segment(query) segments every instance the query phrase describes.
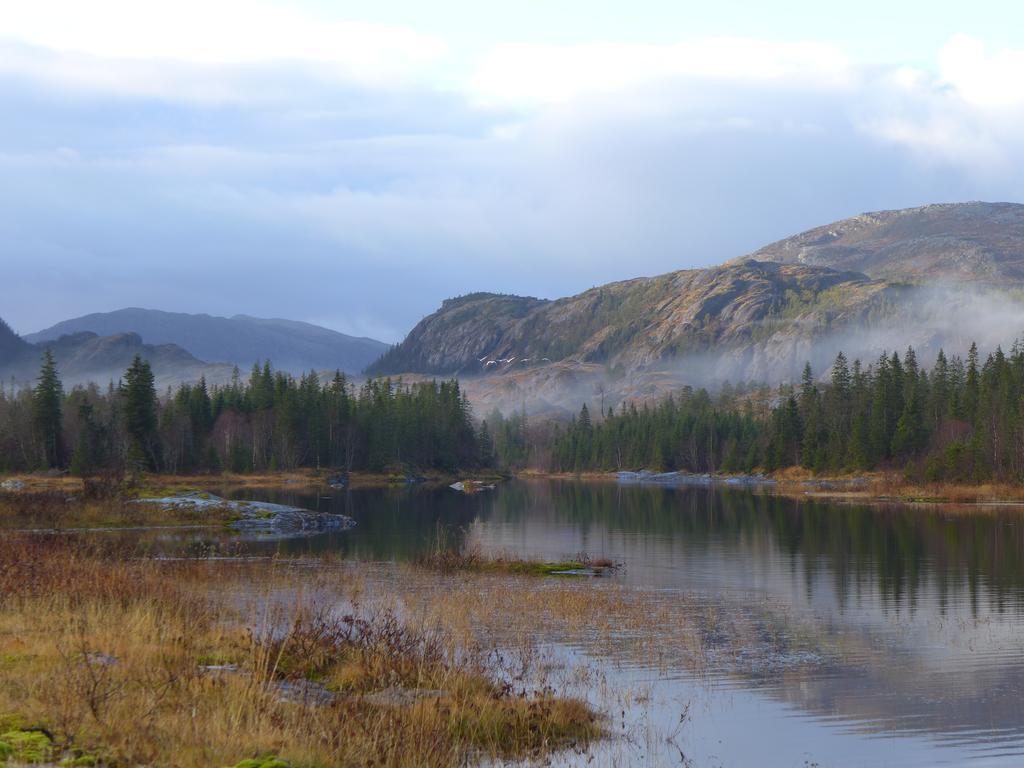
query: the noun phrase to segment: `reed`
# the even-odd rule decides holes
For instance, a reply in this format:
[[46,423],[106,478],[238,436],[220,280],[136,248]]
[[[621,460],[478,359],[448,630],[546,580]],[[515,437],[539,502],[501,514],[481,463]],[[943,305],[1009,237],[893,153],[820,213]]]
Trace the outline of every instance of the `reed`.
[[482,649],[459,642],[441,627],[409,622],[385,607],[360,605],[358,573],[344,568],[329,568],[313,576],[284,562],[160,561],[138,557],[129,548],[72,537],[10,534],[0,538],[0,745],[17,759],[27,759],[26,743],[50,760],[66,759],[102,765],[225,766],[272,756],[296,765],[444,766],[497,759],[521,760],[588,743],[602,734],[602,721],[584,702],[542,690],[517,689],[495,673]]

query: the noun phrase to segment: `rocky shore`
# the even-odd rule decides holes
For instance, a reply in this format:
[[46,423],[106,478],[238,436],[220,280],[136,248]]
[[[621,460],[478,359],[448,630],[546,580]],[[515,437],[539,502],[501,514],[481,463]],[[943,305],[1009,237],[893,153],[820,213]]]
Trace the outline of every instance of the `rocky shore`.
[[228,525],[242,532],[266,538],[289,538],[308,535],[333,530],[346,530],[355,526],[355,522],[352,518],[342,515],[317,512],[296,507],[266,502],[242,500],[228,500],[207,492],[191,491],[173,496],[137,499],[134,503],[145,504],[156,504],[167,510],[185,509],[219,511],[229,511],[234,517]]

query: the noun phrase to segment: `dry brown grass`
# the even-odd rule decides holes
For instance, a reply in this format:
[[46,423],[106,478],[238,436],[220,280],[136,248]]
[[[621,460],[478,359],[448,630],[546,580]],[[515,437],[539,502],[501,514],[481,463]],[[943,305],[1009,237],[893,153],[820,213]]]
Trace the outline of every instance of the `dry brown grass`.
[[0,529],[43,529],[55,531],[86,528],[117,528],[141,526],[223,526],[237,518],[237,512],[228,508],[213,507],[195,508],[186,505],[170,506],[132,503],[132,497],[119,495],[109,498],[94,498],[81,494],[73,494],[52,490],[24,490],[14,493],[0,493]]
[[40,474],[30,474],[0,475],[0,481],[13,481],[24,485],[23,490],[17,492],[63,491],[70,493],[77,493],[83,491],[83,482],[80,478],[67,475],[51,476],[45,472]]
[[[279,489],[283,488],[310,489],[325,485],[328,477],[338,474],[335,470],[300,469],[286,471],[179,475],[160,473],[148,473],[126,478],[113,489],[125,497],[137,497],[141,495],[168,495],[182,491],[200,489],[215,491],[241,487]],[[14,496],[53,492],[80,494],[91,486],[99,485],[102,479],[98,478],[87,481],[67,475],[51,476],[44,474],[0,475],[0,480],[14,480],[25,484],[24,490],[0,492],[5,495]],[[384,473],[354,472],[348,475],[348,486],[354,488],[386,487],[405,484],[408,478],[403,473]],[[447,484],[458,478],[468,478],[481,482],[491,483],[501,481],[504,477],[494,473],[462,473],[455,475],[433,472],[417,473],[426,484]]]
[[[952,504],[968,505],[1004,502],[1024,502],[1024,486],[1012,483],[958,484],[954,483],[922,483],[910,482],[899,472],[876,472],[834,476],[817,476],[800,468],[791,468],[773,475],[779,484],[766,492],[790,496],[886,502]],[[818,487],[817,482],[826,485],[833,482],[836,487]]]
[[[239,487],[266,488],[279,489],[283,487],[302,488],[313,488],[323,486],[328,478],[339,473],[329,470],[300,469],[292,471],[249,473],[224,473],[213,475],[170,475],[164,474],[146,475],[145,486],[157,488],[192,489],[198,487],[213,489]],[[348,487],[359,488],[384,487],[406,484],[407,480],[406,474],[392,473],[351,472],[347,477]],[[416,473],[426,483],[449,484],[457,476],[434,472]],[[498,475],[469,473],[458,477],[468,477],[484,481],[493,482],[501,479]]]
[[[243,758],[275,753],[297,765],[454,765],[482,758],[526,758],[596,738],[602,729],[592,710],[577,700],[519,690],[495,677],[479,647],[458,643],[436,625],[410,624],[384,608],[359,608],[359,574],[350,568],[329,568],[312,574],[285,564],[199,561],[165,562],[133,558],[129,550],[63,536],[6,535],[0,541],[0,728],[37,726],[52,734],[54,753],[83,750],[109,765],[212,766],[233,764]],[[332,702],[321,706],[282,698],[283,683],[312,680],[331,693]],[[407,691],[409,699],[379,700],[370,695],[378,691]],[[217,673],[203,670],[209,664],[233,665]]]

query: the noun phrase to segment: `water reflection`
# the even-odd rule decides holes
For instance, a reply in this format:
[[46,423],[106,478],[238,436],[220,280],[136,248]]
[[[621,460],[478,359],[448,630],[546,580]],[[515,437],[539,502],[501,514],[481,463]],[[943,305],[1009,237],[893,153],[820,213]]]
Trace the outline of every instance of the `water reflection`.
[[[354,531],[262,546],[297,553],[335,551],[371,560],[406,560],[432,546],[441,528],[453,543],[472,539],[488,550],[555,559],[581,551],[625,561],[624,582],[671,600],[682,591],[759,630],[733,642],[712,671],[711,701],[691,728],[688,754],[714,762],[743,765],[756,754],[763,765],[789,765],[813,758],[826,765],[901,764],[930,764],[942,761],[1016,765],[1024,762],[1024,721],[1019,698],[1024,686],[1024,531],[1020,512],[1008,509],[965,512],[795,500],[745,491],[532,481],[508,483],[492,493],[468,496],[445,489],[406,488],[351,491],[329,495],[259,491],[252,496],[351,515],[359,524]],[[722,732],[722,722],[738,723],[762,732],[772,724],[800,744],[779,745],[779,761],[698,734]],[[688,667],[670,660],[657,685],[669,699],[696,696]],[[615,653],[623,681],[651,678],[651,669],[624,638]],[[585,638],[571,639],[578,653],[599,653]],[[881,735],[887,737],[885,751],[867,745]]]
[[[268,499],[349,515],[360,523],[356,532],[322,536],[286,545],[289,550],[336,550],[367,559],[406,559],[431,547],[440,527],[450,536],[480,535],[485,545],[526,555],[567,555],[582,551],[626,558],[633,581],[690,588],[717,585],[762,589],[765,585],[750,574],[751,567],[770,579],[797,580],[809,601],[825,591],[840,611],[861,604],[870,585],[881,608],[913,614],[925,589],[941,612],[965,599],[973,616],[980,615],[983,601],[995,612],[1019,612],[1024,604],[1024,519],[1017,511],[949,512],[922,507],[863,505],[796,500],[738,490],[676,489],[615,486],[611,484],[533,481],[508,483],[495,492],[467,495],[443,489],[369,489],[330,495],[241,489],[234,495]],[[740,562],[744,566],[724,571],[721,566]]]

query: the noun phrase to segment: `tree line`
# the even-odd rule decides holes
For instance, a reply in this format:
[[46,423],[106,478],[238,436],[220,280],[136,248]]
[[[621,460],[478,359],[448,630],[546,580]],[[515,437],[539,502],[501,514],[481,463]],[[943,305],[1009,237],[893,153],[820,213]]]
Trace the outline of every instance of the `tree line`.
[[269,362],[254,366],[247,382],[237,372],[229,384],[209,387],[205,381],[181,385],[158,398],[150,364],[137,355],[121,380],[102,391],[96,384],[64,391],[52,354],[46,349],[35,388],[8,392],[0,389],[0,472],[64,469],[83,476],[112,471],[145,470],[178,473],[221,471],[247,472],[305,467],[323,467],[351,471],[474,470],[494,465],[494,447],[485,422],[478,426],[457,380],[404,383],[387,379],[370,379],[357,388],[340,371],[323,383],[313,371],[297,378],[274,369]]
[[745,472],[800,466],[818,473],[898,468],[917,480],[968,482],[1024,480],[1024,346],[1016,342],[1008,354],[999,347],[982,361],[973,343],[965,358],[939,353],[930,371],[919,366],[915,351],[885,353],[868,366],[839,353],[825,381],[818,381],[807,364],[799,385],[781,387],[765,401],[765,391],[727,390],[714,399],[705,391],[685,389],[656,405],[625,404],[594,419],[586,407],[552,438],[551,468],[560,471],[606,470],[643,468],[700,472]]
[[478,423],[457,381],[404,382],[373,378],[356,387],[340,372],[323,382],[313,372],[297,377],[256,364],[245,382],[237,372],[228,385],[184,384],[158,398],[149,364],[137,356],[120,381],[101,391],[95,384],[65,392],[51,354],[46,350],[35,388],[0,393],[0,472],[64,467],[81,476],[124,467],[179,473],[227,470],[238,472],[314,467],[369,471],[470,470],[495,467],[576,472],[639,469],[737,473],[801,466],[816,473],[898,468],[917,480],[968,482],[1024,480],[1024,346],[1017,343],[1008,354],[997,348],[982,361],[974,344],[964,357],[939,354],[930,370],[919,365],[915,351],[885,353],[867,366],[840,353],[823,381],[806,365],[800,384],[778,387],[724,388],[715,394],[686,387],[657,403],[628,403],[593,415],[586,404],[567,424],[529,421],[524,411],[505,416],[497,410]]

